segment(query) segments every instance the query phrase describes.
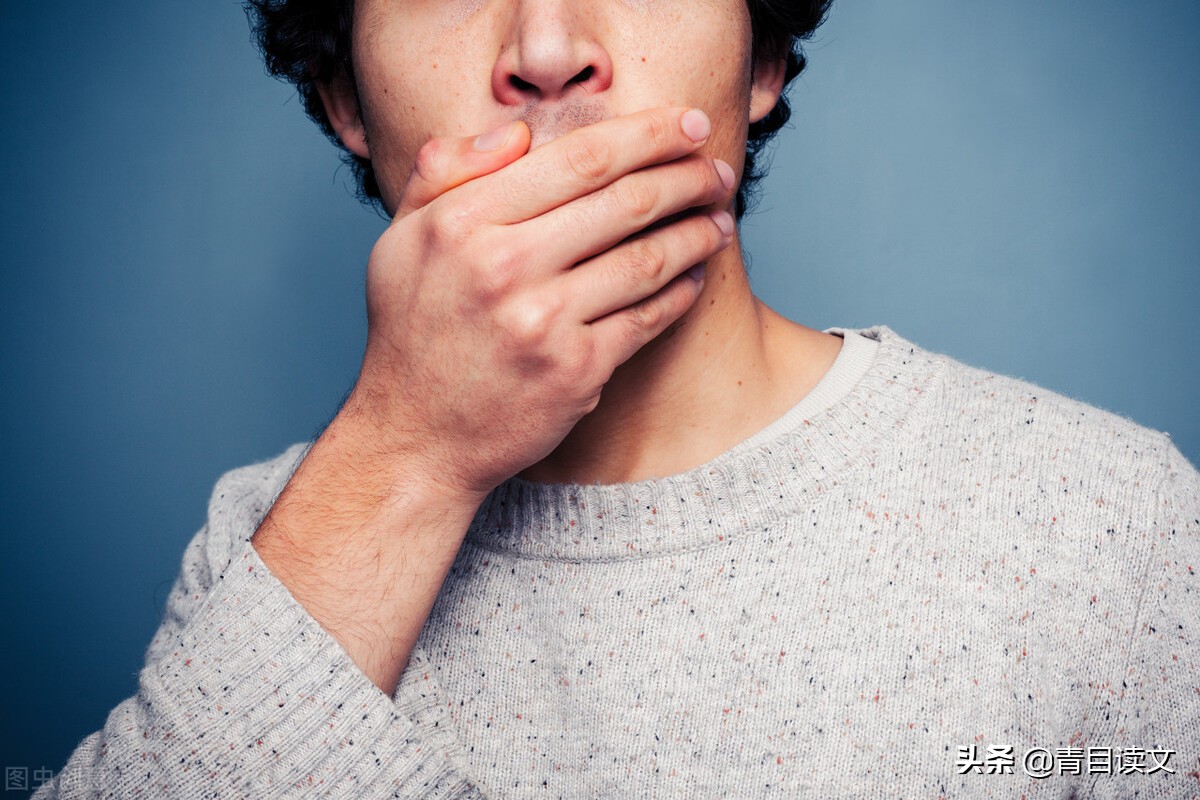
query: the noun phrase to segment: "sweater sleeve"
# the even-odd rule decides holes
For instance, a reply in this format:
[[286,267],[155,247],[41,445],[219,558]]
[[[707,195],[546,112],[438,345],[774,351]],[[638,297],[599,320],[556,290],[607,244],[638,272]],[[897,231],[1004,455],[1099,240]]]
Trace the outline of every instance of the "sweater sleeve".
[[39,800],[110,797],[185,798],[386,797],[409,798],[483,797],[461,769],[457,742],[424,679],[424,657],[417,650],[393,697],[386,696],[357,668],[338,644],[301,606],[261,560],[248,540],[303,453],[295,448],[274,461],[230,473],[217,482],[206,525],[189,544],[161,626],[151,642],[136,694],[114,708],[102,729],[84,739],[60,773],[34,795]]
[[1200,472],[1166,438],[1166,476],[1158,493],[1151,533],[1152,544],[1127,663],[1121,678],[1123,692],[1111,743],[1113,753],[1111,774],[1097,776],[1090,796],[1101,798],[1194,798],[1200,787],[1200,564]]

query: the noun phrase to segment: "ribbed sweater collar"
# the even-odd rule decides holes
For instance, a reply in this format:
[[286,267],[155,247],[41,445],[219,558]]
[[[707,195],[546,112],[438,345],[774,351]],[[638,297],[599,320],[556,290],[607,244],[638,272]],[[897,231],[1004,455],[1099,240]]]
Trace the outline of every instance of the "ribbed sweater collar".
[[645,558],[693,550],[726,542],[743,531],[761,529],[779,520],[817,508],[824,493],[864,459],[888,447],[891,439],[909,423],[941,374],[946,360],[914,345],[883,325],[863,329],[829,328],[829,333],[857,333],[880,342],[874,361],[864,374],[838,401],[807,418],[789,413],[767,429],[771,436],[756,435],[695,469],[667,477],[620,484],[544,484],[513,477],[500,485],[482,503],[467,534],[467,540],[478,547],[519,557],[574,561],[604,561]]

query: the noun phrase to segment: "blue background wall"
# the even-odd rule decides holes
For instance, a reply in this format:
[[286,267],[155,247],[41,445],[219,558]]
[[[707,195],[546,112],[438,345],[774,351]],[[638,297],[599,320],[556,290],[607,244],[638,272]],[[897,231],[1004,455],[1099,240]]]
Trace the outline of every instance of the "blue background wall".
[[[102,725],[108,710],[135,690],[135,675],[188,538],[202,524],[208,491],[221,471],[274,454],[320,429],[354,379],[364,338],[362,265],[384,222],[350,198],[348,176],[287,87],[264,76],[238,3],[120,0],[99,4],[44,0],[3,6],[0,57],[5,115],[0,314],[3,567],[3,764],[58,769],[79,739]],[[1193,319],[1200,296],[1200,7],[1186,0],[1013,2],[842,0],[810,50],[812,66],[794,88],[795,125],[782,137],[759,212],[745,226],[756,290],[780,311],[811,326],[887,324],[910,340],[979,366],[1024,378],[1170,432],[1193,462],[1200,460]]]

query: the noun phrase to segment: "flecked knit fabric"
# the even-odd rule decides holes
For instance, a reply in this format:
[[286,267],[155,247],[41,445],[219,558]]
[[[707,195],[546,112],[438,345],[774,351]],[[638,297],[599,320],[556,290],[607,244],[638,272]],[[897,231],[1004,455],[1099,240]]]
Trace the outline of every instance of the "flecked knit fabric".
[[[247,542],[304,450],[224,475],[214,493],[206,526],[190,545],[135,696],[118,706],[40,797],[437,797],[1192,798],[1200,794],[1200,477],[1166,435],[1019,380],[998,376],[928,351],[879,325],[859,332],[879,343],[870,363],[836,399],[679,476],[618,485],[546,485],[510,479],[487,497],[470,529],[393,698],[379,692],[264,566]],[[1044,748],[1051,762],[1031,772],[1027,754]]]

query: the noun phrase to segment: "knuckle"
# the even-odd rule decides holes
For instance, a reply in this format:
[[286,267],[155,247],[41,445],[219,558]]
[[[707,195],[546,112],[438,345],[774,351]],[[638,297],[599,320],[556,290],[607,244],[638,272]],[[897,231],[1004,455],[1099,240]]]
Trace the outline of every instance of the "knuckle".
[[474,228],[471,211],[452,203],[442,203],[429,206],[428,224],[431,237],[436,243],[445,244],[460,244],[467,239]]
[[666,267],[666,254],[664,248],[652,239],[642,238],[630,242],[624,256],[625,262],[622,267],[623,271],[631,274],[639,283],[646,278],[657,284],[661,279]]
[[515,286],[524,260],[517,251],[501,245],[492,247],[489,256],[475,271],[473,285],[480,298],[488,302],[496,302],[509,294]]
[[647,302],[634,307],[631,311],[631,321],[638,335],[644,337],[647,331],[655,331],[662,321],[663,313],[660,303]]
[[590,135],[581,135],[567,148],[565,156],[569,170],[577,177],[590,183],[601,180],[607,175],[612,159],[611,149],[598,137]]
[[724,243],[725,235],[711,217],[706,214],[695,218],[690,222],[694,226],[695,236],[691,237],[694,241],[693,248],[699,252],[709,252],[720,247]]
[[715,164],[711,159],[700,159],[694,166],[694,174],[697,185],[703,188],[707,197],[716,200],[725,196],[727,192],[722,181]]
[[425,183],[436,185],[439,181],[442,171],[442,145],[440,139],[431,139],[421,146],[416,155],[414,166],[414,173]]
[[594,347],[589,340],[585,339],[570,347],[564,348],[560,356],[559,369],[564,386],[570,388],[585,384],[592,371],[594,360]]
[[546,341],[551,330],[554,311],[552,303],[543,299],[529,300],[513,305],[506,314],[504,325],[507,334],[515,343],[524,348],[535,348]]
[[655,186],[648,182],[632,178],[617,184],[614,188],[616,201],[621,212],[629,215],[639,221],[648,219],[654,212],[657,206],[658,192]]
[[646,117],[644,135],[656,151],[668,150],[675,139],[674,130],[677,126],[671,124],[659,114],[651,114]]
[[601,396],[601,390],[593,390],[584,400],[581,407],[585,415],[593,412],[598,407]]

